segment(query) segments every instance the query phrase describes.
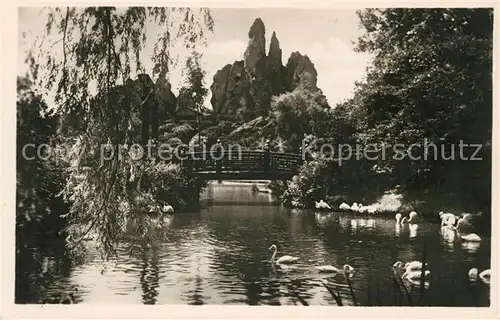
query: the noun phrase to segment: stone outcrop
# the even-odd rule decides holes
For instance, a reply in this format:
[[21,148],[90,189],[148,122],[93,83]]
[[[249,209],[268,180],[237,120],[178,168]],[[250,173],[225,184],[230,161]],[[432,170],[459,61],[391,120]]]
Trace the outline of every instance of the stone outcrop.
[[248,74],[252,77],[255,73],[255,69],[257,64],[260,59],[266,56],[265,39],[265,28],[264,24],[260,18],[257,18],[254,22],[250,29],[248,33],[249,41],[247,48],[244,54],[244,59],[245,69]]
[[274,64],[281,66],[282,64],[282,51],[281,49],[275,32],[273,32],[270,43],[269,52],[269,58],[272,62]]
[[119,91],[122,98],[126,103],[121,107],[126,108],[133,108],[132,112],[136,113],[140,119],[139,124],[132,121],[129,129],[136,131],[141,137],[141,142],[146,144],[149,138],[158,140],[159,136],[159,128],[161,123],[165,120],[171,118],[176,109],[176,98],[171,90],[171,86],[165,78],[159,78],[155,84],[148,74],[139,74],[136,80],[128,79],[124,86],[118,86],[114,89]]
[[155,84],[155,95],[159,105],[158,111],[159,113],[159,117],[163,119],[173,117],[175,113],[177,104],[177,98],[173,92],[172,93],[171,84],[164,78],[159,78]]
[[212,84],[210,88],[212,93],[211,103],[215,112],[222,115],[235,115],[245,122],[257,117],[266,115],[270,107],[271,97],[286,92],[290,92],[298,88],[306,90],[317,91],[317,72],[314,65],[306,55],[302,55],[298,52],[294,52],[288,60],[287,65],[283,67],[282,52],[279,41],[275,32],[273,32],[270,41],[267,56],[266,49],[265,26],[261,19],[257,18],[252,25],[248,34],[249,40],[248,45],[244,53],[244,59],[225,66],[214,75]]
[[312,91],[317,91],[317,72],[313,64],[307,55],[302,55],[298,52],[293,52],[288,60],[286,67],[286,75],[285,84],[287,91],[293,91],[298,87]]

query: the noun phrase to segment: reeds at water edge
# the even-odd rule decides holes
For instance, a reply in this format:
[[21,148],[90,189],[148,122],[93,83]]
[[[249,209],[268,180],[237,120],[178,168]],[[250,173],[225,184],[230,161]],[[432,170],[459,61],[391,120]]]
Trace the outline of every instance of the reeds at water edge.
[[357,302],[354,292],[351,282],[351,281],[348,274],[344,271],[344,275],[346,279],[346,281],[349,287],[350,292],[353,302],[354,306],[356,306],[358,305]]
[[326,283],[322,282],[323,286],[325,287],[336,302],[338,306],[343,306],[343,304],[341,298],[340,293],[337,288],[337,294],[334,292],[333,291]]
[[292,290],[292,295],[293,295],[300,301],[303,306],[309,306],[309,305],[297,292],[293,291]]

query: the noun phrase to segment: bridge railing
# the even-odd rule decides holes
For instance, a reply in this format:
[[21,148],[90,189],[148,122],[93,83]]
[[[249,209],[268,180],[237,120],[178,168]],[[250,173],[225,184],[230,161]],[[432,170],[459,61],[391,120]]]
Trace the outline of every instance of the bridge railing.
[[186,154],[187,158],[186,162],[189,173],[204,172],[262,172],[271,174],[277,172],[281,172],[296,173],[302,163],[301,154],[281,153],[266,151],[243,150],[236,153],[218,154],[215,152],[190,152]]

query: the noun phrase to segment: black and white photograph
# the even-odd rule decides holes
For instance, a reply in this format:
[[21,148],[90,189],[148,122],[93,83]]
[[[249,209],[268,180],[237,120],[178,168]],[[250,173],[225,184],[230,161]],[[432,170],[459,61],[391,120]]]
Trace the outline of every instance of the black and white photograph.
[[[492,290],[497,278],[492,255],[498,227],[492,224],[494,61],[494,5],[478,7],[295,7],[181,6],[99,6],[17,6],[16,128],[14,168],[1,168],[16,175],[14,208],[1,214],[15,216],[13,304],[39,306],[67,304],[127,306],[157,305],[389,307],[454,307],[489,308],[496,304]],[[3,74],[13,82],[15,74]]]

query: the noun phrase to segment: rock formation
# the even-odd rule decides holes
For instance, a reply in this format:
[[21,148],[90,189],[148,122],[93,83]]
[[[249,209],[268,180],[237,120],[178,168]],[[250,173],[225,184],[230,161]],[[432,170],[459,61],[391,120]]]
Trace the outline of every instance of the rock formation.
[[[114,98],[113,104],[129,118],[129,130],[135,131],[140,137],[140,141],[146,145],[149,139],[154,139],[158,140],[160,124],[165,120],[171,118],[175,112],[176,106],[176,98],[172,91],[169,83],[164,79],[159,79],[155,84],[149,75],[145,74],[139,74],[136,80],[128,79],[124,85],[117,86],[112,90],[117,94]],[[133,116],[128,115],[129,111],[136,115],[138,120]]]
[[248,33],[249,41],[247,48],[244,54],[244,63],[246,72],[247,72],[251,78],[255,75],[256,67],[257,64],[260,59],[266,56],[266,50],[265,45],[266,41],[265,36],[265,27],[261,19],[257,18],[254,22],[250,29]]
[[272,96],[292,91],[298,88],[317,92],[317,72],[313,64],[308,57],[297,52],[292,53],[285,67],[282,63],[282,52],[279,41],[274,31],[270,40],[268,55],[266,49],[265,26],[261,19],[257,18],[252,25],[248,34],[249,40],[247,48],[244,53],[244,60],[229,64],[217,71],[213,78],[213,82],[210,88],[212,93],[211,103],[215,112],[225,115],[233,115],[244,121],[248,121],[257,117],[266,115],[269,110]]
[[298,52],[293,52],[290,57],[287,63],[286,68],[285,85],[287,91],[293,91],[298,87],[312,91],[317,91],[317,72],[314,65],[311,61],[308,56],[302,55]]
[[269,52],[269,59],[275,63],[277,65],[281,66],[282,64],[282,51],[280,48],[279,42],[276,36],[276,32],[273,32],[270,43]]

